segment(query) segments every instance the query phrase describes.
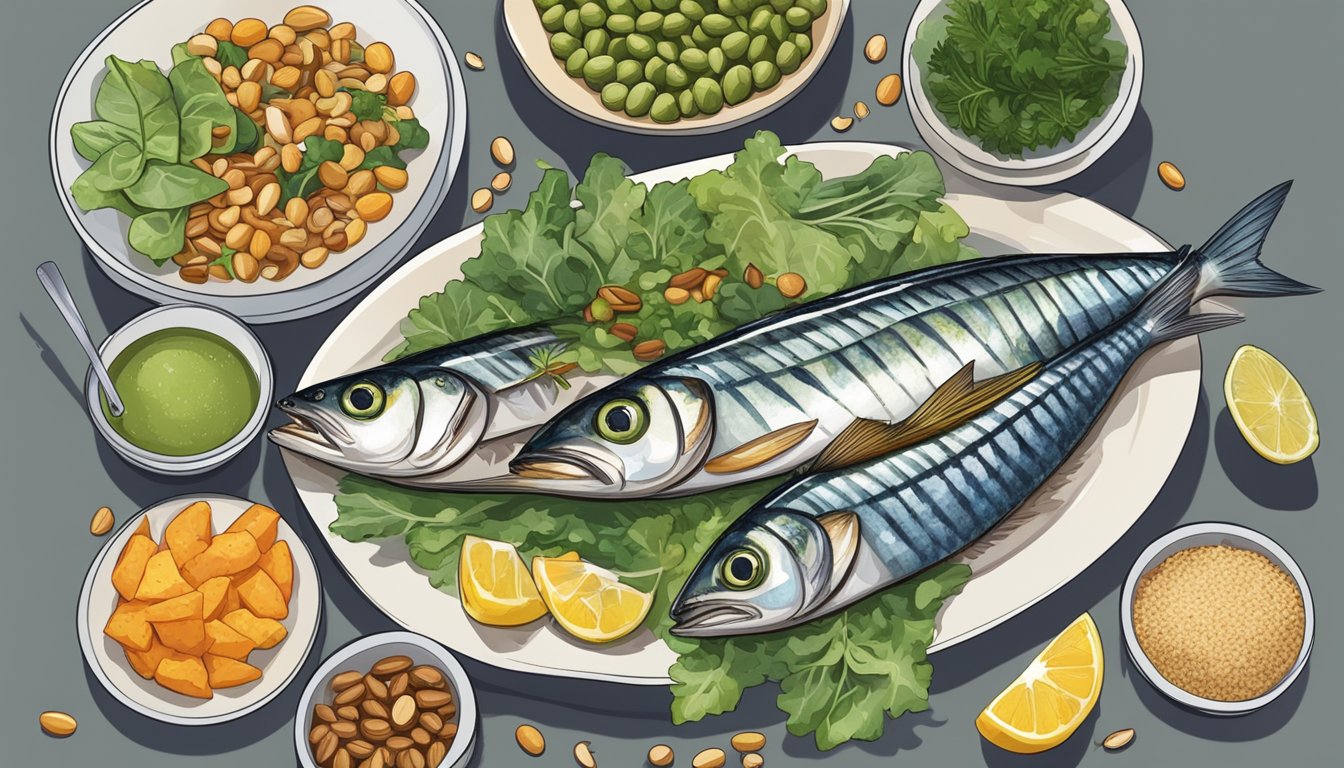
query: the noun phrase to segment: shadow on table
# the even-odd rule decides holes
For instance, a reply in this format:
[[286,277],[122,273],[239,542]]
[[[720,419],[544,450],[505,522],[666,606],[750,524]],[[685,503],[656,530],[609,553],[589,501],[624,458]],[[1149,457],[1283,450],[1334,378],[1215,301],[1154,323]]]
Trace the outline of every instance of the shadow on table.
[[1016,768],[1029,766],[1033,768],[1072,768],[1079,765],[1088,752],[1096,748],[1095,730],[1102,708],[1099,702],[1076,731],[1061,745],[1045,752],[1034,754],[1018,754],[1000,748],[981,738],[980,745],[985,764],[991,768]]
[[[787,103],[767,115],[741,126],[706,135],[685,135],[677,134],[645,135],[599,126],[576,117],[559,106],[533,82],[513,49],[501,12],[496,17],[495,30],[496,44],[505,82],[518,84],[506,93],[516,112],[532,133],[561,158],[572,174],[580,174],[595,153],[604,152],[623,160],[636,172],[740,150],[744,140],[765,127],[777,133],[784,144],[806,141],[834,115],[840,113],[852,63],[849,53],[854,47],[853,16],[846,15],[831,54],[808,83]],[[649,167],[635,167],[635,163],[647,163]]]
[[938,692],[959,687],[1012,658],[1044,645],[1061,629],[1119,587],[1135,558],[1152,541],[1176,525],[1191,505],[1208,452],[1210,410],[1207,396],[1201,391],[1189,437],[1164,486],[1139,520],[1103,555],[1079,575],[1048,597],[995,629],[936,654],[932,659],[935,669],[930,693],[936,706]]
[[1230,717],[1207,715],[1186,708],[1165,697],[1147,681],[1125,653],[1121,664],[1122,674],[1129,678],[1141,702],[1157,720],[1196,738],[1222,742],[1241,742],[1258,740],[1277,732],[1294,716],[1305,694],[1310,674],[1310,662],[1305,666],[1297,679],[1279,698],[1257,711],[1244,716]]
[[1218,459],[1228,479],[1247,497],[1258,505],[1276,510],[1299,511],[1312,507],[1318,499],[1319,488],[1313,459],[1309,458],[1292,465],[1278,465],[1259,456],[1241,435],[1229,411],[1224,407],[1220,412],[1216,421],[1214,439]]
[[1140,105],[1131,123],[1117,143],[1090,167],[1078,175],[1053,187],[1097,202],[1131,217],[1138,205],[1149,169],[1153,142],[1153,128],[1145,109]]

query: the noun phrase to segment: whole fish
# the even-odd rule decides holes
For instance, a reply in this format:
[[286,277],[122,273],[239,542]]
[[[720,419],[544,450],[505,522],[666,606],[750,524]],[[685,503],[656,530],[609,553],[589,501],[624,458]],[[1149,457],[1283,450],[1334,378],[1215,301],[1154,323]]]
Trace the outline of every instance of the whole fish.
[[758,503],[719,537],[696,567],[671,609],[677,635],[716,636],[760,632],[797,625],[837,610],[943,560],[979,538],[1025,500],[1058,468],[1084,437],[1133,363],[1154,344],[1240,322],[1240,314],[1191,314],[1192,307],[1219,281],[1222,291],[1271,296],[1310,292],[1310,287],[1286,280],[1257,262],[1260,246],[1288,190],[1285,184],[1254,201],[1197,252],[1185,254],[1132,311],[1053,358],[974,385],[967,365],[906,420],[893,424],[857,420],[839,441],[847,446],[817,461],[823,471],[791,484]]
[[[957,263],[879,281],[742,326],[709,343],[658,362],[569,406],[532,437],[511,464],[518,489],[570,496],[613,497],[676,496],[698,493],[799,469],[818,457],[857,418],[892,422],[908,417],[943,382],[972,360],[982,376],[996,376],[1068,351],[1127,314],[1178,264],[1187,263],[1187,248],[1176,252],[1099,255],[1026,255]],[[1304,288],[1299,283],[1270,273],[1243,280],[1207,248],[1195,253],[1201,296],[1275,294]]]
[[565,341],[543,326],[497,332],[448,345],[304,389],[276,403],[294,422],[274,429],[269,437],[281,446],[352,471],[405,484],[444,487],[472,480],[445,475],[483,442],[534,427],[597,385],[580,378],[562,381],[573,366],[547,367],[538,366],[565,346]]

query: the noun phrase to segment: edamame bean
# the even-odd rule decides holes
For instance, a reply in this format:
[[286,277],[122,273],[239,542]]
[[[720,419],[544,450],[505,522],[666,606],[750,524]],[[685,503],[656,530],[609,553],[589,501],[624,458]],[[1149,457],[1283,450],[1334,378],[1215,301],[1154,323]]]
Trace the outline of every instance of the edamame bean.
[[793,0],[769,0],[769,5],[778,13],[785,13],[793,4]]
[[615,60],[611,57],[604,54],[588,59],[583,68],[583,77],[590,87],[595,90],[600,90],[607,84],[615,81]]
[[751,38],[747,32],[737,31],[724,36],[721,46],[723,53],[727,58],[735,60],[740,59],[746,55]]
[[779,47],[776,54],[775,61],[782,73],[787,74],[796,71],[801,62],[801,54],[791,40],[786,40]]
[[566,60],[566,71],[572,77],[581,77],[585,66],[589,59],[587,51],[583,48],[579,48],[572,53]]
[[553,7],[562,3],[562,0],[533,0],[538,10],[545,11]]
[[752,65],[751,71],[753,84],[757,90],[766,90],[778,83],[781,77],[781,72],[774,62],[768,61],[759,61]]
[[698,25],[691,31],[691,37],[694,44],[693,46],[702,50],[707,50],[721,44],[721,39],[707,34],[702,25]]
[[812,15],[806,8],[795,6],[785,12],[784,16],[786,22],[791,29],[795,31],[802,31],[807,29],[812,23]]
[[565,59],[577,50],[582,47],[580,42],[575,36],[563,31],[553,35],[550,40],[550,45],[553,55],[561,59]]
[[660,58],[652,58],[644,65],[644,74],[645,80],[661,88],[666,85],[666,76],[667,62]]
[[635,30],[635,20],[632,16],[624,14],[615,14],[608,16],[606,22],[606,27],[612,34],[619,35],[627,35]]
[[627,86],[632,86],[642,80],[644,75],[644,68],[638,61],[630,59],[619,61],[616,66],[616,80],[621,83]]
[[773,15],[767,27],[765,34],[777,45],[787,39],[790,30],[783,17],[778,15]]
[[629,0],[606,0],[605,4],[609,14],[620,14],[632,16],[636,15],[634,4]]
[[808,34],[800,32],[793,35],[791,39],[794,44],[799,50],[801,58],[805,59],[810,53],[812,49],[812,40]]
[[681,117],[676,98],[673,94],[665,92],[657,95],[654,100],[649,113],[650,117],[657,123],[669,123],[674,122]]
[[731,18],[722,14],[717,13],[706,15],[701,21],[699,26],[703,29],[704,33],[712,37],[722,37],[732,32],[736,29],[736,24]]
[[653,5],[651,0],[632,0],[632,2],[636,11],[641,12],[653,10]]
[[657,94],[657,88],[650,82],[641,82],[631,87],[628,92],[624,107],[626,114],[632,117],[642,117],[648,113]]
[[827,7],[827,0],[794,0],[794,5],[805,9],[811,13],[814,18],[818,17],[824,13]]
[[678,6],[678,0],[653,0],[653,5],[655,9],[666,12]]
[[579,9],[579,18],[584,27],[590,29],[600,27],[606,22],[607,14],[604,8],[596,2],[585,2]]
[[680,92],[677,96],[677,105],[682,117],[693,117],[699,113],[699,109],[695,102],[691,90],[687,89]]
[[698,73],[702,73],[708,70],[709,66],[707,54],[703,51],[698,49],[685,49],[680,52],[679,59],[681,65],[691,72]]
[[727,58],[722,48],[717,47],[712,49],[708,52],[707,57],[710,69],[715,75],[721,75],[725,70],[727,66]]
[[667,41],[661,41],[656,44],[656,51],[659,57],[669,62],[677,61],[679,54],[678,48],[674,43]]
[[543,27],[550,32],[557,32],[563,29],[563,22],[567,9],[561,5],[554,5],[546,10],[541,16]]
[[748,26],[748,30],[754,34],[763,34],[767,29],[770,21],[775,15],[768,6],[763,6],[756,9],[751,15]]
[[688,18],[692,22],[699,22],[706,14],[705,9],[697,0],[681,0],[678,7],[680,12]]
[[588,31],[585,36],[583,46],[587,51],[591,57],[601,56],[606,54],[610,41],[610,36],[606,30],[601,28],[597,28]]
[[627,44],[630,55],[635,58],[641,60],[647,60],[652,58],[655,54],[655,44],[653,39],[646,35],[637,33],[631,34],[626,37]]
[[620,111],[624,109],[629,89],[625,84],[618,82],[613,82],[603,87],[601,93],[601,100],[605,108],[614,111]]
[[649,11],[639,14],[635,21],[635,30],[641,33],[652,33],[660,30],[663,22],[663,14],[656,11]]
[[686,69],[677,63],[671,63],[667,65],[665,73],[665,80],[666,86],[670,89],[678,90],[684,88],[690,84],[691,78]]
[[684,34],[679,37],[679,41],[684,48],[692,48],[698,46],[691,34]]
[[619,62],[630,58],[628,49],[628,45],[624,37],[618,37],[611,40],[607,48],[606,53],[611,56]]
[[752,62],[764,60],[774,60],[775,48],[766,35],[754,35],[749,45],[747,53],[747,59]]
[[702,113],[715,114],[722,108],[724,101],[723,91],[719,83],[711,77],[701,77],[693,84],[691,90],[695,104]]
[[730,68],[724,73],[722,86],[723,98],[727,104],[732,105],[740,103],[750,96],[752,85],[752,78],[750,69],[743,65],[737,65]]
[[679,12],[672,12],[663,17],[661,32],[666,38],[675,38],[690,31],[691,27],[691,21],[683,14]]
[[581,38],[584,32],[583,24],[580,20],[578,9],[570,9],[565,13],[562,24],[565,31],[577,38]]

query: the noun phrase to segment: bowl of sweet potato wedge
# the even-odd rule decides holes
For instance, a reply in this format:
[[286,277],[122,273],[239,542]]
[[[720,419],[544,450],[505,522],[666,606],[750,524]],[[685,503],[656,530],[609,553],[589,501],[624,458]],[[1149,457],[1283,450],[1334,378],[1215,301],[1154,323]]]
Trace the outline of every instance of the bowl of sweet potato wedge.
[[317,572],[310,554],[294,530],[272,508],[233,497],[192,495],[159,502],[131,518],[107,542],[89,569],[81,594],[78,617],[81,646],[90,669],[112,696],[133,710],[162,721],[188,725],[211,724],[234,719],[263,706],[295,678],[316,637],[322,602]]

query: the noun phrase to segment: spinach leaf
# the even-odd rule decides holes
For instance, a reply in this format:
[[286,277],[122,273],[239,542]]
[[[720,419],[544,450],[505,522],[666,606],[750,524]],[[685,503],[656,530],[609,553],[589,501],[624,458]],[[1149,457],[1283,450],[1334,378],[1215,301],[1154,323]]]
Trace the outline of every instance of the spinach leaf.
[[140,178],[125,191],[131,201],[145,208],[160,210],[169,210],[189,206],[228,190],[228,183],[191,165],[180,165],[150,161]]
[[261,145],[262,136],[258,124],[252,120],[250,116],[235,107],[234,112],[234,119],[235,123],[233,152],[255,152]]
[[352,105],[349,111],[359,120],[381,120],[386,103],[385,96],[364,90],[341,88],[340,90],[350,93],[352,98]]
[[706,240],[707,220],[688,191],[689,180],[656,184],[648,191],[645,203],[631,222],[624,247],[645,272],[641,275],[640,288],[650,290],[667,282],[673,275],[710,262],[706,256],[709,246]]
[[85,172],[94,187],[100,191],[109,192],[125,189],[133,184],[140,176],[145,164],[145,158],[139,146],[131,141],[123,141],[102,154]]
[[170,259],[182,249],[185,237],[184,232],[189,210],[183,207],[170,210],[155,210],[136,216],[131,222],[128,233],[128,241],[135,250],[147,256],[154,261],[156,265],[161,265]]
[[179,133],[179,122],[171,84],[151,61],[132,63],[110,56],[106,60],[107,72],[95,98],[95,110],[99,117],[130,130],[139,137],[139,144],[143,147],[146,161],[154,159],[170,162],[178,161]]
[[365,154],[365,158],[358,167],[359,170],[370,170],[382,166],[388,166],[400,169],[406,169],[406,163],[396,153],[392,147],[384,145],[376,147]]
[[627,178],[624,163],[601,152],[593,156],[583,178],[575,188],[574,197],[582,204],[575,214],[574,238],[592,254],[592,263],[589,269],[588,294],[593,295],[605,284],[624,285],[630,281],[636,270],[636,264],[624,250],[631,231],[634,217],[643,209],[648,188]]
[[139,135],[129,129],[106,120],[93,120],[76,124],[71,127],[71,135],[76,151],[87,160],[94,161],[101,155],[120,143],[128,141],[139,144]]
[[215,57],[223,67],[227,67],[232,66],[241,69],[248,59],[247,50],[229,41],[220,41],[217,46],[217,52]]
[[880,156],[866,170],[854,175],[821,182],[815,185],[801,201],[795,215],[802,220],[826,230],[847,242],[851,240],[871,256],[891,255],[902,242],[908,239],[920,214],[937,210],[945,190],[941,174],[931,156],[921,152],[909,152],[896,157]]
[[[237,141],[234,107],[229,104],[220,86],[211,75],[200,58],[190,56],[174,66],[169,75],[175,102],[180,118],[180,138],[179,159],[184,163],[215,151],[221,155],[233,151]],[[217,126],[227,126],[230,130],[228,142],[217,149],[213,149],[213,129]]]
[[291,174],[280,168],[275,171],[281,187],[281,206],[294,197],[305,198],[317,190],[321,185],[317,170],[323,161],[339,162],[343,154],[343,146],[341,142],[330,140],[317,136],[310,136],[304,142],[305,150],[303,159],[298,170]]
[[527,325],[532,321],[520,305],[508,297],[486,291],[473,283],[455,280],[446,284],[442,292],[423,296],[417,305],[399,324],[405,341],[388,356],[389,360],[441,346],[444,339],[461,340],[507,328]]
[[173,45],[171,49],[171,56],[174,67],[187,60],[197,57],[187,51],[187,44],[184,42]]
[[108,192],[99,190],[93,186],[92,180],[87,170],[71,184],[71,193],[77,205],[84,211],[91,211],[106,208],[113,208],[133,218],[146,212],[146,209],[137,206],[128,199],[123,191]]
[[405,150],[419,150],[427,147],[429,140],[429,132],[422,126],[417,118],[409,118],[395,121],[395,126],[399,134],[399,140],[392,148],[399,153]]

